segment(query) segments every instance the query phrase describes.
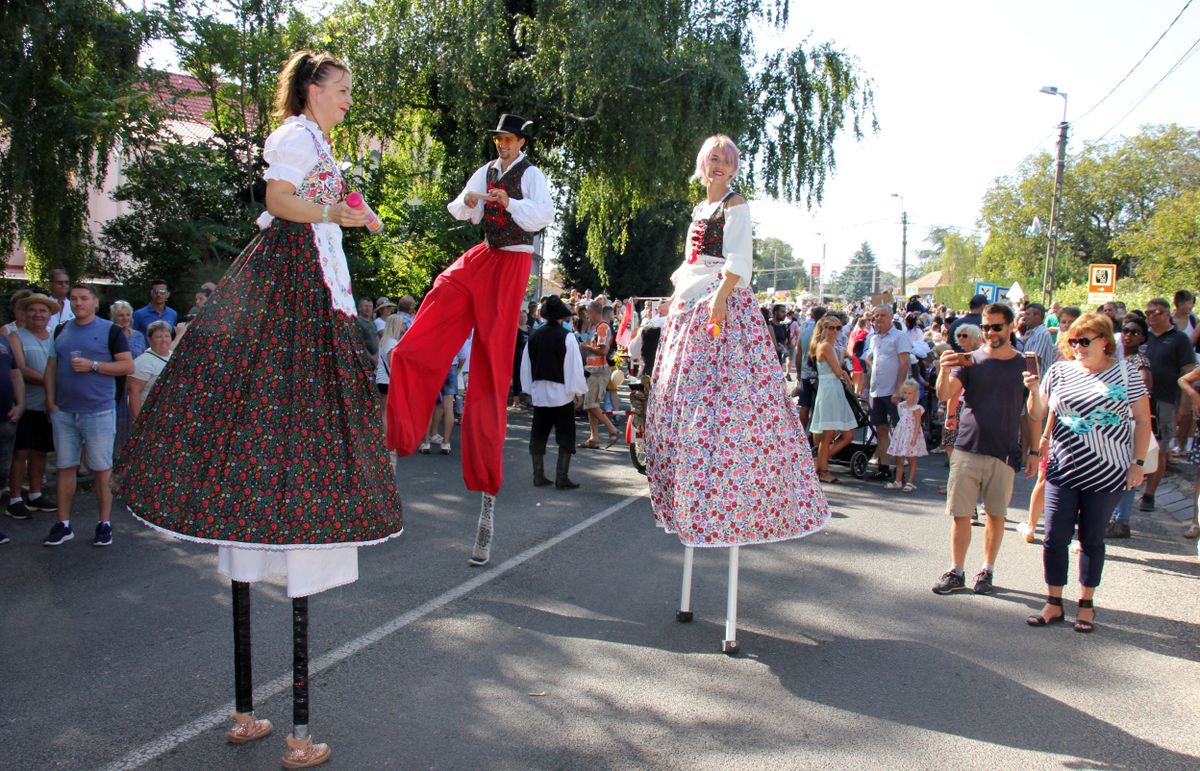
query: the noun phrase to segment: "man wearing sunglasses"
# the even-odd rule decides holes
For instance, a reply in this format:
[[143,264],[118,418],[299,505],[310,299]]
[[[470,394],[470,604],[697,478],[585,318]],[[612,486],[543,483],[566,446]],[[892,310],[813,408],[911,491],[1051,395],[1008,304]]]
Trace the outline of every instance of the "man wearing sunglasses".
[[150,303],[134,312],[133,317],[133,327],[148,338],[147,331],[150,325],[156,321],[166,321],[174,331],[178,316],[177,312],[166,304],[170,294],[167,282],[161,279],[156,279],[151,282],[150,293]]
[[1171,306],[1165,298],[1154,298],[1147,303],[1146,316],[1150,332],[1146,352],[1150,364],[1152,383],[1151,397],[1155,427],[1160,448],[1158,468],[1147,474],[1146,488],[1139,505],[1140,511],[1154,511],[1157,488],[1166,471],[1167,453],[1174,432],[1176,412],[1181,392],[1177,379],[1197,366],[1190,338],[1176,327],[1172,319]]
[[[1015,314],[1009,306],[997,303],[985,307],[982,327],[986,344],[970,355],[947,351],[942,354],[937,385],[938,400],[947,402],[961,395],[963,405],[947,483],[947,513],[952,519],[952,564],[933,587],[934,594],[948,594],[966,589],[964,565],[971,538],[971,522],[977,502],[982,498],[986,516],[984,564],[974,578],[974,593],[985,594],[993,591],[994,565],[1003,537],[1007,507],[1011,498],[1016,468],[1020,465],[1019,430],[1023,402],[1027,420],[1040,422],[1044,412],[1036,375],[1027,371],[1023,356],[1010,344]],[[1024,460],[1026,477],[1033,477],[1040,459],[1039,453],[1032,449]]]

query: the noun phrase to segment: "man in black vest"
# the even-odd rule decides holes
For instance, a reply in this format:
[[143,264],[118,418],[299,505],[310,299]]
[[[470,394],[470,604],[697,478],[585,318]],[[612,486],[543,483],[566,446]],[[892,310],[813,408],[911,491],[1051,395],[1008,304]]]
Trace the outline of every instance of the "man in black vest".
[[524,150],[532,123],[519,116],[504,114],[492,133],[498,158],[479,168],[447,210],[457,219],[483,225],[485,240],[462,255],[436,279],[412,324],[392,353],[387,408],[387,445],[401,455],[411,455],[420,444],[452,360],[474,327],[469,380],[462,425],[462,467],[467,489],[483,492],[479,534],[471,564],[478,567],[489,562],[494,497],[501,487],[507,401],[520,308],[530,274],[534,235],[553,222],[554,206],[544,174],[527,160]]
[[571,457],[575,451],[576,442],[575,407],[582,404],[582,396],[588,391],[580,350],[575,335],[561,323],[573,315],[559,297],[551,296],[542,303],[540,316],[546,321],[545,325],[531,333],[522,357],[520,376],[523,391],[532,395],[534,408],[529,446],[533,465],[533,484],[540,487],[551,483],[544,473],[544,458],[550,430],[554,429],[558,450],[555,486],[559,489],[573,489],[579,486],[568,478]]

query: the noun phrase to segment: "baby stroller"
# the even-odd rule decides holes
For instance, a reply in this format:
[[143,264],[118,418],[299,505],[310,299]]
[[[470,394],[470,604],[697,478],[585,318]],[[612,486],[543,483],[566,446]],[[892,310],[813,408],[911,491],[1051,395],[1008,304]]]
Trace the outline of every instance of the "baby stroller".
[[865,478],[869,460],[874,455],[878,442],[877,432],[871,424],[870,415],[862,403],[850,388],[843,384],[844,395],[850,406],[856,422],[856,428],[852,430],[855,438],[839,452],[830,458],[830,462],[848,467],[851,474],[858,479]]

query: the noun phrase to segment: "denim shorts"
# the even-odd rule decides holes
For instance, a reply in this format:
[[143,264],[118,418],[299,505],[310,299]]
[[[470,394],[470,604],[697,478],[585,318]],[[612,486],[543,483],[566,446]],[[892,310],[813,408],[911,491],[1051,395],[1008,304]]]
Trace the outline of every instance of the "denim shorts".
[[87,467],[93,471],[105,471],[112,468],[116,423],[116,409],[97,413],[70,413],[60,409],[49,416],[53,429],[57,468],[64,469],[80,466],[81,454],[86,451]]

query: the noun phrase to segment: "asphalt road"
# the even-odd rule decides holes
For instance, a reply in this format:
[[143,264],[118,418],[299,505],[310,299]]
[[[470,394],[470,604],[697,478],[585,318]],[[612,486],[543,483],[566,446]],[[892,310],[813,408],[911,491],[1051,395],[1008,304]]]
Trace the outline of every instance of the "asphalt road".
[[[529,485],[526,414],[512,414],[492,565],[481,571],[466,567],[479,501],[462,487],[457,456],[413,456],[398,464],[407,528],[402,538],[361,552],[361,581],[311,599],[313,736],[334,748],[330,768],[1198,768],[1200,759],[1200,566],[1175,522],[1163,513],[1134,519],[1135,539],[1113,543],[1098,603],[1098,632],[1080,636],[1064,625],[1034,631],[1022,620],[1040,605],[1040,548],[1022,543],[1011,524],[998,564],[995,595],[936,597],[928,589],[947,564],[948,528],[935,486],[945,475],[943,455],[924,459],[917,494],[889,493],[878,483],[841,484],[828,490],[836,514],[827,530],[804,540],[741,550],[740,657],[722,656],[726,551],[697,551],[693,624],[675,622],[683,548],[654,527],[644,482],[621,451],[581,451],[572,474],[584,487],[566,493]],[[279,583],[256,584],[252,592],[258,714],[275,722],[276,734],[251,746],[232,747],[223,740],[233,696],[229,584],[215,571],[215,549],[174,541],[118,514],[112,549],[90,547],[92,508],[75,513],[77,540],[54,550],[39,546],[51,519],[2,523],[14,542],[0,548],[0,744],[5,768],[64,768],[263,769],[277,767],[291,719],[289,603]],[[977,528],[967,572],[979,566],[983,532]],[[1009,520],[1017,522],[1029,489],[1022,481]]]

